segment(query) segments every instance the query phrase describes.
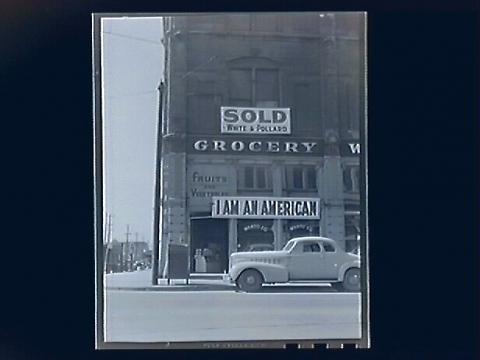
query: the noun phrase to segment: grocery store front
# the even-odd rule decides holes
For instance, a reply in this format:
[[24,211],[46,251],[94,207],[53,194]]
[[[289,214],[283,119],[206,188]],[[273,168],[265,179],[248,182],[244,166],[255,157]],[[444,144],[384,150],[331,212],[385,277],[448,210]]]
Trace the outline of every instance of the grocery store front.
[[239,251],[268,251],[281,249],[286,242],[293,237],[311,235],[319,235],[320,223],[320,202],[318,198],[275,197],[269,196],[264,197],[246,196],[218,196],[212,198],[212,219],[228,219],[229,223],[228,254]]

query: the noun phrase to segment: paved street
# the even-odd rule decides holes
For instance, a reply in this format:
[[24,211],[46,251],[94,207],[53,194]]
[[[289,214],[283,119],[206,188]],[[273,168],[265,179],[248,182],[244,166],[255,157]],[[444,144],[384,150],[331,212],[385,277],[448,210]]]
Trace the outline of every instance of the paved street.
[[106,290],[106,341],[117,341],[152,342],[159,341],[259,340],[326,338],[360,338],[360,293],[306,292],[301,288],[285,288],[279,290],[256,293],[241,293],[233,291],[154,291]]

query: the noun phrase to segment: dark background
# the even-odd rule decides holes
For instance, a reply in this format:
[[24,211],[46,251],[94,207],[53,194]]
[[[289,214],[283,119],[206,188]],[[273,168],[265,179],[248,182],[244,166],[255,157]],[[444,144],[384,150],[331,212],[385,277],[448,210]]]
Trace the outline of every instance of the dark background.
[[228,355],[220,351],[182,351],[146,352],[94,350],[93,147],[92,115],[91,12],[238,10],[369,10],[369,70],[369,173],[371,304],[372,350],[342,350],[232,351],[228,353],[231,358],[284,356],[289,358],[420,359],[473,359],[478,358],[478,206],[478,94],[479,36],[478,14],[472,2],[433,2],[404,1],[394,4],[344,2],[340,5],[329,2],[317,8],[297,0],[288,6],[281,2],[252,6],[237,3],[205,6],[195,3],[160,2],[156,4],[111,1],[45,2],[10,2],[1,4],[0,80],[2,133],[2,176],[5,194],[0,263],[1,277],[0,359],[78,359],[179,357],[220,358]]

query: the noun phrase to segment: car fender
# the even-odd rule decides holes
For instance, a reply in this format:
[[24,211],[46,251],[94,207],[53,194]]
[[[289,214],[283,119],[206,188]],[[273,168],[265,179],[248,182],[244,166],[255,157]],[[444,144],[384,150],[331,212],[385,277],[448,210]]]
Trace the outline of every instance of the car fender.
[[249,261],[247,262],[243,262],[236,264],[231,268],[229,272],[230,278],[234,281],[236,281],[242,272],[247,269],[255,269],[261,273],[266,283],[281,282],[288,282],[288,271],[285,266],[277,264],[262,263],[260,262]]
[[351,268],[360,268],[360,262],[359,260],[355,260],[353,261],[347,262],[343,264],[342,265],[339,269],[339,281],[343,281],[345,273]]

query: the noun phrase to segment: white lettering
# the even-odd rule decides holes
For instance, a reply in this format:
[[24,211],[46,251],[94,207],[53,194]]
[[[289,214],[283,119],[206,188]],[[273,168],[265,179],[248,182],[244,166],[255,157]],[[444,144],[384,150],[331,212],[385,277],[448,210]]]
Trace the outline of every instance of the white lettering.
[[312,148],[317,145],[315,144],[317,143],[302,142],[301,144],[306,148],[306,152],[309,153],[313,152],[312,151]]
[[270,152],[279,152],[280,150],[279,146],[279,142],[269,142],[271,141],[267,142],[267,151]]
[[286,142],[285,145],[285,152],[298,152],[297,148],[298,146],[298,144],[293,142]]
[[350,143],[348,144],[349,146],[350,150],[352,154],[360,154],[360,144],[358,143]]
[[208,144],[206,140],[199,140],[194,143],[194,149],[200,151],[204,151],[208,148]]
[[217,141],[218,140],[214,140],[213,143],[213,150],[216,151],[226,151],[225,144],[226,146],[226,142],[221,140]]
[[261,151],[261,145],[262,143],[258,141],[253,141],[255,142],[251,142],[248,147],[250,151],[256,152]]
[[233,151],[243,151],[245,147],[245,144],[241,141],[234,141],[233,143],[232,141],[231,147]]

